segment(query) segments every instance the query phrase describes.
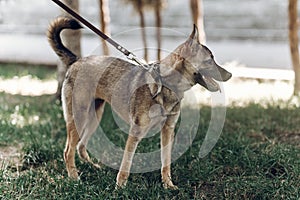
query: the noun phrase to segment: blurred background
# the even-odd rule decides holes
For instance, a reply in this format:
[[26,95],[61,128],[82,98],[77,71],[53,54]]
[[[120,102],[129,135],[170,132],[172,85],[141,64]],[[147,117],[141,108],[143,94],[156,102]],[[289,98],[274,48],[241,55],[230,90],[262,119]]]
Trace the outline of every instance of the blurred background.
[[[278,0],[249,0],[245,1],[235,0],[203,0],[204,28],[206,35],[206,44],[213,52],[217,61],[233,73],[234,77],[255,79],[293,81],[294,75],[292,69],[288,39],[288,1]],[[17,63],[38,64],[56,66],[57,62],[57,57],[50,47],[45,36],[48,25],[54,18],[63,13],[51,0],[0,0],[0,63]],[[110,21],[109,27],[112,37],[125,47],[137,54],[139,57],[143,57],[143,45],[141,36],[139,16],[134,7],[124,0],[109,1]],[[192,30],[192,19],[189,1],[173,0],[167,3],[161,11],[162,25],[162,58],[187,38]],[[85,27],[81,41],[82,56],[93,54],[102,54],[101,39]],[[156,60],[155,16],[153,10],[145,9],[145,21],[150,61]],[[94,0],[79,1],[81,15],[98,27],[100,26],[98,1]],[[293,95],[292,82],[274,90],[284,90],[287,94],[283,98]],[[235,99],[263,94],[275,85],[269,85],[268,89],[261,87],[260,94],[243,94]],[[112,56],[123,56],[118,52],[110,47]],[[234,89],[230,91],[243,90],[247,86],[239,84],[240,88]]]
[[[235,60],[250,67],[265,67],[291,69],[288,45],[288,1],[278,0],[249,0],[245,1],[233,0],[203,0],[204,20],[205,30],[207,38],[207,45],[213,49],[219,62],[223,62]],[[1,61],[10,60],[21,60],[27,57],[37,61],[53,63],[56,58],[50,49],[45,38],[45,33],[49,23],[52,19],[61,14],[59,8],[51,0],[0,0],[0,36],[1,48],[0,57]],[[163,32],[163,47],[170,50],[179,43],[178,37],[184,38],[182,34],[186,36],[191,32],[192,26],[191,12],[187,1],[175,0],[169,2],[162,11],[162,28],[173,30]],[[109,2],[111,20],[110,27],[112,36],[122,33],[123,37],[141,34],[141,32],[133,29],[139,28],[139,17],[131,5],[126,5],[123,0],[115,0]],[[98,1],[93,0],[80,1],[80,13],[90,21],[99,27],[99,10]],[[153,12],[145,12],[146,17],[146,26],[151,27],[155,27],[154,17]],[[87,43],[83,43],[83,53],[88,54],[94,47],[95,42]],[[96,35],[88,30],[84,30],[84,38],[94,39],[98,39]],[[138,43],[142,41],[132,40],[126,44],[128,40],[123,41],[122,39],[118,38],[123,45],[130,47],[130,42]],[[149,30],[148,37],[149,40],[154,40],[155,38]],[[45,56],[42,60],[38,55],[45,52]]]

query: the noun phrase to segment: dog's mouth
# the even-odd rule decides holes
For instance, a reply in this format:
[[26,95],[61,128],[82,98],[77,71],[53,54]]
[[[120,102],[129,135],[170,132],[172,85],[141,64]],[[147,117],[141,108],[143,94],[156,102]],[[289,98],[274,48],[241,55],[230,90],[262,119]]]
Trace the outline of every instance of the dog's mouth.
[[216,64],[216,68],[208,68],[199,70],[195,75],[195,81],[204,87],[208,90],[212,92],[222,91],[221,90],[219,84],[217,81],[221,81],[223,82],[229,80],[232,76],[232,74],[226,70],[221,67],[217,65]]
[[221,91],[219,84],[212,78],[208,76],[202,75],[199,73],[197,74],[195,74],[195,79],[197,83],[198,83],[204,87],[211,92],[214,92]]

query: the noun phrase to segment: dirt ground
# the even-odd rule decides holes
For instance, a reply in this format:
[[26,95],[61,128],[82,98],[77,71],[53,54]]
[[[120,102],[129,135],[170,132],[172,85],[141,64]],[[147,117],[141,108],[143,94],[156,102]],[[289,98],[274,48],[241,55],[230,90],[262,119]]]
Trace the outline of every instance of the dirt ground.
[[12,168],[18,169],[22,164],[22,157],[21,153],[22,145],[17,145],[13,146],[7,146],[1,147],[0,145],[0,169],[4,168],[7,166],[14,167]]

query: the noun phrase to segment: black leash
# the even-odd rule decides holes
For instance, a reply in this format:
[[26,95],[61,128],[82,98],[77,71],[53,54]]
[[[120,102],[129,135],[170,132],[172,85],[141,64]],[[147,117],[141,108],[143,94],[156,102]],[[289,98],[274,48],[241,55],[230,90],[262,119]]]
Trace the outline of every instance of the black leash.
[[158,85],[159,86],[157,91],[153,98],[155,98],[161,91],[162,84],[161,79],[159,72],[159,66],[155,64],[148,65],[143,61],[139,59],[136,55],[129,51],[98,29],[93,25],[85,19],[70,8],[59,0],[51,0],[71,15],[90,29],[95,33],[108,42],[118,50],[124,54],[128,59],[133,61],[144,68],[145,69],[149,72],[155,81]]

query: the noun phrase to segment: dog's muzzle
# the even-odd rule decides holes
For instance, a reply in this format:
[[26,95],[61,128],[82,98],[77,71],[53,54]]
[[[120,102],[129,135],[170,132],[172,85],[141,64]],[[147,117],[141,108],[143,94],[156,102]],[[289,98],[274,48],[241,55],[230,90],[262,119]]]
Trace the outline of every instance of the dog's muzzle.
[[218,83],[212,78],[207,76],[205,76],[199,73],[198,73],[196,74],[195,75],[195,79],[196,83],[197,83],[204,87],[211,92],[215,92],[220,91],[220,87]]
[[226,70],[221,67],[217,65],[217,67],[213,69],[202,69],[198,71],[198,72],[194,74],[195,76],[195,82],[198,83],[204,87],[208,90],[212,92],[222,91],[220,89],[219,83],[218,83],[214,80],[220,81],[224,81],[222,82],[229,80],[232,76],[232,74]]

